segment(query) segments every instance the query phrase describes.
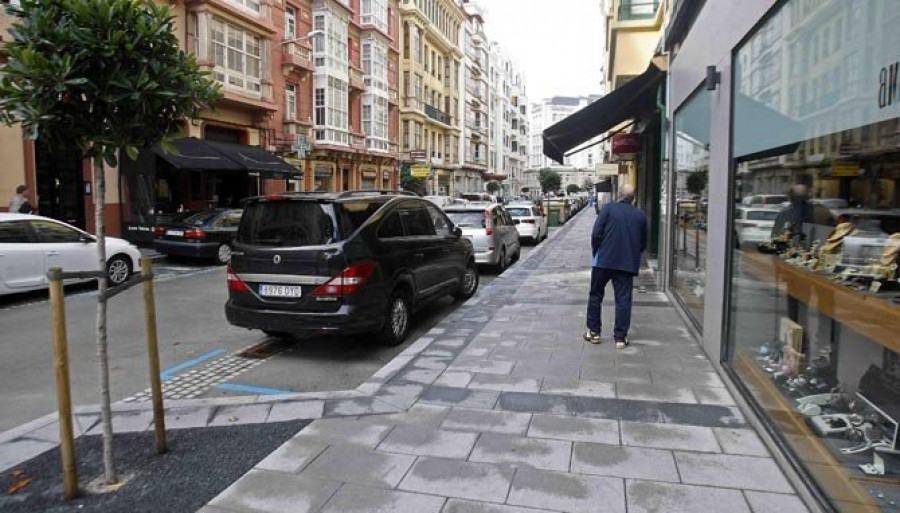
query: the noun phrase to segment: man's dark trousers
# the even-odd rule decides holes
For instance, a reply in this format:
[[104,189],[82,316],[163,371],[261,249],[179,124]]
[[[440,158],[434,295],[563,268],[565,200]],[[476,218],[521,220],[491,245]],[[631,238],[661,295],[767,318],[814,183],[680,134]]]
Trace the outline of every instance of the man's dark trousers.
[[625,340],[630,326],[632,305],[633,281],[634,275],[628,272],[596,267],[592,267],[591,282],[587,312],[587,327],[595,333],[600,333],[602,324],[601,315],[605,289],[608,282],[612,280],[615,295],[616,309],[615,316],[614,341]]

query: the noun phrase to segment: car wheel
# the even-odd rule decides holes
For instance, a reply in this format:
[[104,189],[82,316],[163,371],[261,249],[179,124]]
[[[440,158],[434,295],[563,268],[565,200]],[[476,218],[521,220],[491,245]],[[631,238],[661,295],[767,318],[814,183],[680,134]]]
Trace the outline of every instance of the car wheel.
[[131,266],[127,258],[122,255],[118,255],[108,260],[107,267],[107,280],[111,286],[117,286],[126,282],[131,274]]
[[459,290],[453,294],[454,299],[462,301],[471,298],[477,290],[479,283],[479,276],[477,267],[473,259],[467,264],[466,269],[461,278]]
[[521,256],[521,244],[519,244],[512,258],[512,262],[518,262]]
[[502,273],[506,269],[508,264],[506,254],[506,250],[504,246],[501,250],[498,260],[498,262],[496,265],[496,269],[498,274]]
[[406,295],[401,291],[395,291],[392,295],[389,303],[383,328],[379,336],[381,343],[386,346],[396,346],[402,343],[408,334],[411,314],[410,303]]
[[229,263],[231,259],[232,254],[232,250],[229,244],[223,243],[218,246],[216,254],[216,260],[219,265],[224,265]]

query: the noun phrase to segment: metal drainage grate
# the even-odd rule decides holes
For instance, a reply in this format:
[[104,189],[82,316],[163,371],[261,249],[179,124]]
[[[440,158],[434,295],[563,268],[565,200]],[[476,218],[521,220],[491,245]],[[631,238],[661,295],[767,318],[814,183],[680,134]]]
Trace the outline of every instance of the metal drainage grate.
[[272,339],[249,347],[236,354],[235,356],[246,358],[261,359],[267,358],[284,350],[292,345],[293,341],[281,339]]

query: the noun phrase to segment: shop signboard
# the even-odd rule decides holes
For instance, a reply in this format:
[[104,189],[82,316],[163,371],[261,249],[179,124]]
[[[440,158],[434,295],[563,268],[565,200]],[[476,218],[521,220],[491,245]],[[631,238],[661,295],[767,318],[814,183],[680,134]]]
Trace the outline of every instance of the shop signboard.
[[410,167],[412,177],[422,178],[426,178],[430,177],[431,173],[431,167],[426,164],[417,164]]
[[365,178],[374,178],[377,176],[377,172],[373,169],[363,169],[362,172],[362,176]]
[[425,160],[427,156],[426,150],[422,149],[416,150],[410,150],[409,155],[411,160]]
[[858,162],[852,161],[836,161],[832,163],[831,176],[834,177],[858,177],[860,174],[860,166]]
[[633,160],[635,156],[640,150],[640,138],[639,134],[627,133],[621,133],[612,135],[612,155],[615,160]]
[[619,173],[619,166],[616,164],[605,164],[599,163],[595,165],[595,174],[599,176],[617,176]]

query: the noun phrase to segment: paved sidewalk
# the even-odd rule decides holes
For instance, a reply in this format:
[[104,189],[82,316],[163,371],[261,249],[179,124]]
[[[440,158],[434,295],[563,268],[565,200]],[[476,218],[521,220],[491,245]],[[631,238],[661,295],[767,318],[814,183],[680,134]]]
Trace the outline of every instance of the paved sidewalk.
[[[478,512],[519,513],[543,511],[632,513],[763,512],[793,513],[807,511],[735,404],[724,385],[664,295],[654,292],[636,294],[631,347],[616,351],[608,332],[604,344],[595,347],[582,341],[589,274],[589,234],[595,215],[588,210],[571,221],[548,242],[484,290],[356,391],[370,395],[325,405],[324,418],[315,421],[200,510],[204,513],[251,512]],[[612,307],[604,309],[605,332],[612,328]]]

